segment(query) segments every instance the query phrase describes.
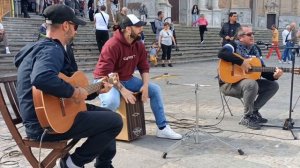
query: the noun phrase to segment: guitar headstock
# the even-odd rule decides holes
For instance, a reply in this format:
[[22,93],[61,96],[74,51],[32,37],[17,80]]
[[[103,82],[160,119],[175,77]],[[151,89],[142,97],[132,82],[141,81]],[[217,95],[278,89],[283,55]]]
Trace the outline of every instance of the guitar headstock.
[[108,82],[114,85],[118,84],[119,82],[119,77],[118,73],[112,73],[108,74],[109,79],[108,77]]

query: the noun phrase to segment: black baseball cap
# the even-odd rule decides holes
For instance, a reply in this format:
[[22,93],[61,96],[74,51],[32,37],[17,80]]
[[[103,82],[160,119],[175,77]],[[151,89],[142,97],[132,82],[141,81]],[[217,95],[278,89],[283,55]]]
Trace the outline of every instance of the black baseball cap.
[[77,25],[85,25],[86,23],[86,22],[76,17],[74,11],[69,7],[65,5],[59,4],[55,4],[57,5],[52,5],[48,7],[45,9],[43,14],[46,20],[46,23],[51,24],[61,24],[66,21],[70,21]]
[[120,25],[121,28],[124,29],[128,26],[145,26],[146,24],[147,23],[140,20],[133,14],[130,14],[126,16],[122,21]]

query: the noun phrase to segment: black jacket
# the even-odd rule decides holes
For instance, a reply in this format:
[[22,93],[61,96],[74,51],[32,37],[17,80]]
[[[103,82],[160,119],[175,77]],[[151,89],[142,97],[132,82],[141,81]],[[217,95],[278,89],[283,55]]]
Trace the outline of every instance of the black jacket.
[[229,42],[229,40],[225,40],[225,38],[226,36],[233,37],[236,35],[238,28],[242,25],[238,24],[240,23],[230,24],[230,22],[227,22],[226,24],[225,22],[221,29],[219,33],[220,37],[224,38],[223,39],[223,43],[227,41]]
[[33,44],[30,44],[21,49],[21,50],[15,57],[15,65],[18,69],[17,84],[17,94],[19,102],[21,116],[26,130],[27,136],[34,139],[38,139],[43,132],[36,115],[34,106],[33,102],[32,91],[32,85],[46,93],[53,95],[57,97],[69,98],[73,95],[74,89],[71,85],[65,82],[56,75],[60,72],[70,77],[77,69],[77,65],[75,61],[74,56],[71,51],[72,49],[71,47],[67,47],[68,54],[62,45],[58,40],[54,40],[46,38]]

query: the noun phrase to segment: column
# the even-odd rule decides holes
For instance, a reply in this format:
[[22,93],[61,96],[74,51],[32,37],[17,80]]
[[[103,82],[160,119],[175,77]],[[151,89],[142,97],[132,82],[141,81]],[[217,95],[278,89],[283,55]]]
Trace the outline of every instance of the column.
[[214,10],[218,10],[219,8],[219,0],[212,0],[212,9]]
[[198,6],[200,10],[207,10],[207,1],[205,0],[198,0]]

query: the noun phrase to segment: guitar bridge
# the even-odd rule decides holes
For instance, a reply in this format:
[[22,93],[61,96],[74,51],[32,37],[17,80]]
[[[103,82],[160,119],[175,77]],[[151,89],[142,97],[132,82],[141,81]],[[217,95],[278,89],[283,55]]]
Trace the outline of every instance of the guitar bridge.
[[62,116],[66,116],[65,107],[64,98],[60,98],[59,101],[60,99],[60,104],[62,115]]

